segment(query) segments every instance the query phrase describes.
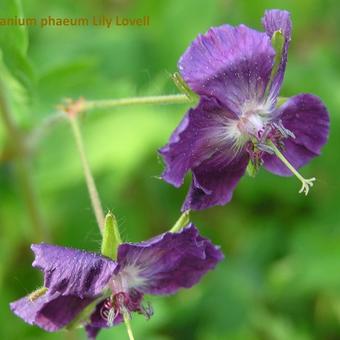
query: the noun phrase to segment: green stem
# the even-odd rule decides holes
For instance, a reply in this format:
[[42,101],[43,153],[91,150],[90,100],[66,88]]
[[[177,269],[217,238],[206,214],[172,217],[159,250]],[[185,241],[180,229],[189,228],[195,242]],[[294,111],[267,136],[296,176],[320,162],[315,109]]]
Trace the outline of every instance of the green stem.
[[126,327],[129,338],[129,340],[133,340],[135,339],[133,334],[131,325],[130,320],[130,318],[127,312],[124,312],[123,315],[124,322]]
[[[149,96],[141,97],[137,97],[116,99],[102,100],[85,100],[83,104],[82,108],[79,112],[103,109],[109,109],[121,106],[152,104],[156,105],[157,104],[181,104],[190,103],[194,100],[183,94],[178,94],[174,95]],[[34,129],[31,133],[28,140],[30,146],[34,148],[48,130],[52,128],[60,122],[64,120],[66,116],[65,112],[59,112],[59,111],[44,119],[37,128]]]
[[0,78],[0,115],[10,140],[13,144],[13,147],[18,158],[15,163],[16,172],[18,177],[19,184],[31,223],[35,237],[35,241],[47,240],[47,233],[38,201],[33,181],[31,170],[31,165],[26,150],[24,138],[21,131],[14,120],[9,101],[6,86]]
[[88,160],[86,156],[84,145],[82,137],[77,118],[76,116],[70,116],[69,120],[75,140],[77,147],[78,152],[80,157],[83,169],[87,187],[93,209],[99,229],[101,233],[103,232],[104,222],[104,215],[102,207],[97,189],[91,171]]
[[304,192],[306,196],[307,195],[309,191],[310,187],[312,187],[314,183],[313,182],[317,179],[314,177],[309,179],[305,179],[289,162],[280,151],[272,141],[268,141],[268,145],[271,147],[275,154],[294,175],[301,181],[302,185],[302,186],[299,192],[300,193]]
[[183,213],[179,218],[174,225],[169,231],[173,233],[181,231],[190,221],[190,210],[188,210],[184,212]]
[[116,99],[102,100],[84,101],[84,111],[96,109],[108,109],[120,106],[138,105],[149,104],[179,104],[190,103],[192,100],[187,96],[183,94],[178,94],[174,95],[149,96],[143,97],[136,97]]
[[[102,207],[92,174],[90,168],[86,155],[83,141],[76,114],[75,115],[69,116],[69,120],[76,143],[78,151],[81,161],[91,202],[96,218],[100,232],[104,235],[104,215]],[[129,316],[124,313],[123,314],[124,321],[130,340],[134,340],[131,326]],[[109,221],[112,217],[109,213]],[[112,219],[112,225],[114,228],[114,222]],[[119,236],[120,243],[121,241]]]

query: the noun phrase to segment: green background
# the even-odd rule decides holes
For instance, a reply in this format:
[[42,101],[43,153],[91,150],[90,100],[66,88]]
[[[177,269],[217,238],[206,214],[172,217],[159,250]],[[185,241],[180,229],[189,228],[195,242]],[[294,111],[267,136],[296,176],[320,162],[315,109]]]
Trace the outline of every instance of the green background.
[[[138,314],[133,317],[132,323],[136,339],[167,340],[174,339],[217,340],[221,339],[244,340],[271,339],[275,340],[340,339],[340,278],[339,167],[340,43],[340,10],[338,1],[312,0],[259,1],[235,0],[100,0],[55,1],[27,0],[22,3],[26,17],[75,17],[96,15],[136,17],[150,15],[150,27],[113,27],[109,29],[92,27],[46,28],[32,27],[27,31],[17,27],[0,27],[0,46],[2,50],[1,76],[9,90],[16,122],[27,132],[51,113],[65,97],[99,99],[176,93],[176,89],[169,78],[180,56],[198,33],[203,33],[210,27],[226,23],[237,25],[241,23],[262,30],[260,20],[266,8],[280,8],[292,11],[293,33],[285,79],[281,95],[290,96],[303,92],[310,92],[320,96],[327,106],[331,115],[331,135],[321,155],[301,171],[307,177],[317,177],[317,181],[308,198],[298,194],[299,184],[295,178],[281,178],[261,170],[256,178],[243,177],[231,203],[226,206],[193,213],[192,218],[203,234],[222,246],[227,259],[205,276],[199,285],[170,297],[146,297],[153,304],[155,315],[148,321]],[[41,273],[30,266],[33,258],[29,245],[42,238],[59,245],[98,251],[100,238],[89,201],[79,160],[69,126],[62,122],[46,133],[32,157],[32,173],[48,236],[36,232],[28,217],[20,185],[14,172],[12,156],[2,157],[0,165],[0,339],[85,339],[84,330],[50,334],[28,325],[9,312],[8,303],[41,286]],[[139,241],[165,231],[176,221],[189,181],[179,190],[157,179],[164,166],[155,151],[164,144],[188,107],[184,105],[165,106],[137,106],[90,113],[81,122],[86,148],[105,210],[111,209],[117,216],[124,240]],[[99,339],[126,339],[124,325],[100,332]],[[1,0],[0,17],[19,15],[15,0]],[[0,152],[4,155],[15,141],[8,136],[0,123]]]

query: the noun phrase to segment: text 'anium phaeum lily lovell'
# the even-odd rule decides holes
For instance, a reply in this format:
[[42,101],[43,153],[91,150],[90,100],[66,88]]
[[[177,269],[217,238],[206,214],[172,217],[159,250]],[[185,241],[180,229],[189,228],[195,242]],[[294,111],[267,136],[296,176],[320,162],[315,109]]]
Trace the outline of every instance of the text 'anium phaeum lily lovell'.
[[288,46],[291,39],[291,25],[290,15],[287,11],[268,10],[262,20],[265,32],[260,32],[241,25],[237,27],[226,25],[210,29],[206,34],[198,36],[186,51],[179,61],[179,68],[181,75],[192,91],[201,96],[197,106],[188,112],[172,135],[168,144],[159,151],[167,164],[162,178],[177,187],[181,186],[185,175],[188,171],[192,171],[192,184],[182,209],[187,210],[197,210],[228,203],[231,199],[234,188],[247,169],[253,175],[262,164],[270,172],[283,176],[295,175],[303,183],[300,192],[307,194],[316,178],[305,179],[297,170],[319,154],[328,137],[329,127],[329,116],[326,108],[319,98],[310,94],[302,94],[289,98],[280,98],[279,94],[284,75],[287,60]]

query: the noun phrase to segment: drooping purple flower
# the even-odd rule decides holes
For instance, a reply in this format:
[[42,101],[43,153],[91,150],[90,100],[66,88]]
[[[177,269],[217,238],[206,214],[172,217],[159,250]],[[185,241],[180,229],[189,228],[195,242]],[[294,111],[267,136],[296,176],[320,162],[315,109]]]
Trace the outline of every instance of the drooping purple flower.
[[46,290],[43,294],[31,294],[10,304],[11,310],[28,323],[36,325],[49,332],[53,332],[70,325],[75,319],[86,327],[89,338],[94,339],[101,328],[110,327],[123,321],[123,314],[135,312],[143,314],[149,318],[152,314],[151,306],[142,304],[144,294],[166,295],[175,293],[181,288],[189,288],[196,284],[205,273],[214,268],[217,263],[223,259],[223,255],[217,246],[213,245],[209,240],[202,237],[194,225],[191,224],[177,233],[167,232],[147,241],[139,243],[124,243],[119,246],[117,260],[115,261],[99,254],[68,248],[45,244],[36,244],[31,246],[35,256],[33,266],[43,271]]
[[182,209],[200,210],[216,205],[224,205],[230,201],[235,187],[247,169],[256,170],[262,165],[269,171],[282,176],[296,175],[302,183],[301,192],[307,193],[315,178],[305,180],[296,170],[321,153],[321,147],[327,142],[329,127],[329,116],[326,108],[319,98],[310,94],[300,94],[285,101],[278,97],[284,75],[287,59],[288,46],[291,38],[291,24],[290,15],[287,11],[271,10],[265,12],[262,22],[265,29],[264,33],[249,28],[243,25],[236,27],[225,25],[210,29],[207,33],[196,38],[180,59],[179,68],[181,75],[190,88],[200,96],[200,100],[196,108],[190,109],[172,135],[168,144],[160,150],[167,166],[161,178],[177,187],[182,186],[185,174],[190,170],[192,174],[192,184]]

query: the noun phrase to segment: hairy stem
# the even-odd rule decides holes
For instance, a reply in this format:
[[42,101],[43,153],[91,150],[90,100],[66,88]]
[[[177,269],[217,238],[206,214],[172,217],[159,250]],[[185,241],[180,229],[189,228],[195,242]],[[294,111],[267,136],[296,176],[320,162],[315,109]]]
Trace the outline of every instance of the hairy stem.
[[149,104],[177,104],[190,103],[191,99],[187,96],[183,94],[177,94],[175,95],[148,96],[144,97],[136,97],[116,99],[103,100],[85,101],[84,104],[84,111],[96,109],[108,109],[120,106],[138,105]]
[[[79,126],[77,117],[78,111],[72,111],[72,115],[68,114],[69,120],[76,143],[78,151],[81,161],[91,202],[96,218],[99,229],[103,236],[105,237],[105,232],[104,228],[105,224],[105,219],[102,207],[97,189],[90,168],[86,155],[83,140]],[[134,340],[134,339],[128,313],[123,313],[124,322],[126,326],[127,332],[130,340]],[[110,221],[111,217],[113,219],[113,215],[109,214],[108,215]],[[112,226],[114,229],[114,221],[112,220]],[[119,235],[118,242],[121,242]]]
[[13,118],[13,116],[6,86],[0,78],[0,115],[15,153],[18,159],[14,162],[19,184],[31,223],[33,229],[35,241],[47,240],[47,233],[38,201],[36,192],[34,186],[31,170],[31,165],[26,151],[25,140],[20,129]]
[[[154,96],[136,97],[115,99],[103,100],[84,100],[81,109],[77,112],[80,113],[87,111],[105,109],[109,109],[121,106],[152,104],[156,105],[179,104],[191,103],[193,100],[186,95],[182,94],[177,94],[175,95],[166,95]],[[61,111],[57,111],[46,118],[41,122],[39,126],[32,131],[29,137],[29,144],[34,148],[39,141],[45,135],[47,131],[55,126],[60,122],[64,120],[66,116],[65,112]]]
[[69,120],[75,140],[77,147],[78,152],[80,157],[83,169],[87,187],[93,209],[99,229],[102,234],[104,225],[104,213],[102,207],[97,189],[91,171],[88,160],[86,156],[84,145],[82,137],[77,118],[76,116],[70,116]]

